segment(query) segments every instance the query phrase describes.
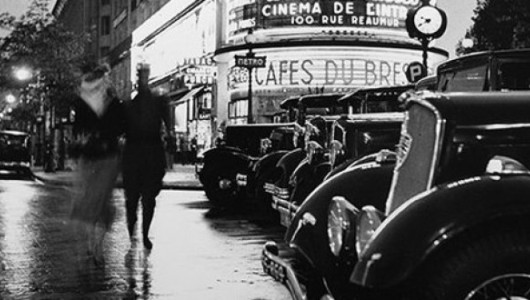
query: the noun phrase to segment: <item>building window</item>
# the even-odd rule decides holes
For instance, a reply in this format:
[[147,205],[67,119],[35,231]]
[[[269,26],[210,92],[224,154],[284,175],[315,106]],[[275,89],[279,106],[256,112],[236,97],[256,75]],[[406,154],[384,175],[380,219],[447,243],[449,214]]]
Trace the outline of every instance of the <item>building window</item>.
[[131,6],[131,10],[135,10],[137,6],[137,0],[131,0],[130,2]]
[[248,106],[248,101],[246,100],[240,100],[236,101],[233,101],[229,103],[229,118],[232,122],[234,124],[241,124],[245,122],[247,118]]
[[102,16],[101,19],[101,33],[102,35],[106,35],[110,34],[110,29],[111,23],[110,16]]
[[101,4],[102,6],[109,5],[110,4],[110,0],[101,0]]

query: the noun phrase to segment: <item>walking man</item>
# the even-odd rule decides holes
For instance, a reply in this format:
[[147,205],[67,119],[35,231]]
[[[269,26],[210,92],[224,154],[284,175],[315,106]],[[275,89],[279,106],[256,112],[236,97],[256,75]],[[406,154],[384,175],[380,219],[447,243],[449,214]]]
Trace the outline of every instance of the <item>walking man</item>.
[[156,202],[156,198],[161,189],[166,166],[164,144],[162,140],[162,125],[164,125],[167,135],[174,138],[174,132],[170,126],[170,119],[168,103],[166,97],[154,95],[148,87],[149,65],[140,64],[137,69],[138,83],[138,94],[126,104],[126,140],[123,158],[123,179],[126,201],[127,224],[130,240],[135,241],[135,226],[137,222],[137,214],[138,204],[141,199],[142,206],[142,232],[143,244],[146,249],[151,249],[153,245],[149,237],[149,230],[153,218]]

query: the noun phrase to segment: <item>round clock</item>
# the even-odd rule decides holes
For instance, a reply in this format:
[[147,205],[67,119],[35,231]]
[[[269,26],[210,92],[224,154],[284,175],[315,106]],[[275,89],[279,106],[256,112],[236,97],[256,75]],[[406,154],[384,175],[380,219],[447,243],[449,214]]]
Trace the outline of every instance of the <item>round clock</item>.
[[447,19],[445,13],[441,10],[433,6],[427,5],[420,7],[413,11],[411,16],[410,22],[414,30],[419,37],[436,38],[440,37],[444,32],[446,28]]

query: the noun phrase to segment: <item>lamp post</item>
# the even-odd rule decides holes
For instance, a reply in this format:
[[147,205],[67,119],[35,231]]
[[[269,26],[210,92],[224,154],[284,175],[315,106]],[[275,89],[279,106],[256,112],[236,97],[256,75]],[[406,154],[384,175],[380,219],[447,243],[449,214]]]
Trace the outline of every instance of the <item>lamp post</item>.
[[[253,123],[253,118],[252,111],[253,113],[252,98],[252,75],[253,67],[254,66],[251,65],[247,66],[249,76],[248,77],[248,104],[247,121],[248,125]],[[252,45],[256,42],[256,38],[251,29],[248,34],[244,37],[245,42],[248,46],[247,58],[251,59],[255,57],[255,55],[252,51]]]
[[35,84],[38,93],[39,107],[39,111],[36,117],[36,130],[37,136],[35,142],[35,165],[42,165],[46,154],[44,144],[45,146],[45,135],[46,137],[45,124],[46,123],[45,114],[44,101],[42,93],[40,89],[42,86],[42,78],[41,74],[39,70],[33,70],[29,67],[25,66],[15,67],[13,73],[16,79],[22,82],[26,82],[32,80],[34,77],[36,81]]
[[248,48],[248,52],[244,56],[236,55],[235,58],[235,65],[239,67],[243,67],[247,69],[249,74],[248,79],[248,102],[247,123],[250,124],[254,123],[253,115],[252,82],[252,72],[254,68],[260,68],[265,67],[266,61],[266,56],[256,56],[254,52],[252,51],[253,45],[256,42],[257,38],[252,29],[250,29],[248,34],[244,37],[244,41]]

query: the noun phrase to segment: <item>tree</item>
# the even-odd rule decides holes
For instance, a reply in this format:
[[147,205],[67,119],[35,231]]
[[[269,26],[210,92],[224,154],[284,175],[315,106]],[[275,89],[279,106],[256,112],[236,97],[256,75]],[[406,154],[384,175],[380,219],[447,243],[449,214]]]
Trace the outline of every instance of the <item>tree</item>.
[[457,46],[457,53],[460,54],[478,51],[500,49],[526,48],[530,46],[530,1],[526,0],[477,0],[477,6],[474,11],[473,24],[466,32],[465,38],[473,40],[473,47],[466,48],[462,46],[462,39]]
[[[62,169],[64,165],[64,142],[62,126],[62,118],[69,118],[73,99],[72,95],[76,85],[76,71],[83,62],[90,59],[85,53],[85,46],[88,42],[88,35],[74,33],[65,29],[48,11],[49,0],[33,0],[27,12],[18,19],[6,13],[0,14],[0,26],[11,31],[0,46],[0,89],[19,89],[24,96],[10,112],[11,125],[19,126],[25,130],[33,128],[37,131],[34,154],[37,164],[44,164],[47,170]],[[24,66],[33,70],[33,78],[28,82],[22,83],[13,78],[14,68]],[[47,124],[51,125],[47,128],[43,127]],[[53,149],[51,153],[45,149]]]
[[[35,117],[43,104],[45,110],[53,106],[57,113],[62,115],[67,113],[71,104],[71,94],[75,86],[75,77],[76,67],[83,61],[87,59],[84,49],[88,36],[76,34],[67,30],[55,20],[48,10],[49,0],[33,0],[27,12],[18,19],[6,13],[0,14],[0,26],[11,31],[0,47],[0,88],[6,89],[23,88],[29,83],[19,83],[12,75],[15,67],[26,66],[33,70],[34,75],[29,85],[34,88],[27,95],[26,107],[20,107],[19,110],[23,110]],[[39,102],[36,106],[34,102]]]

